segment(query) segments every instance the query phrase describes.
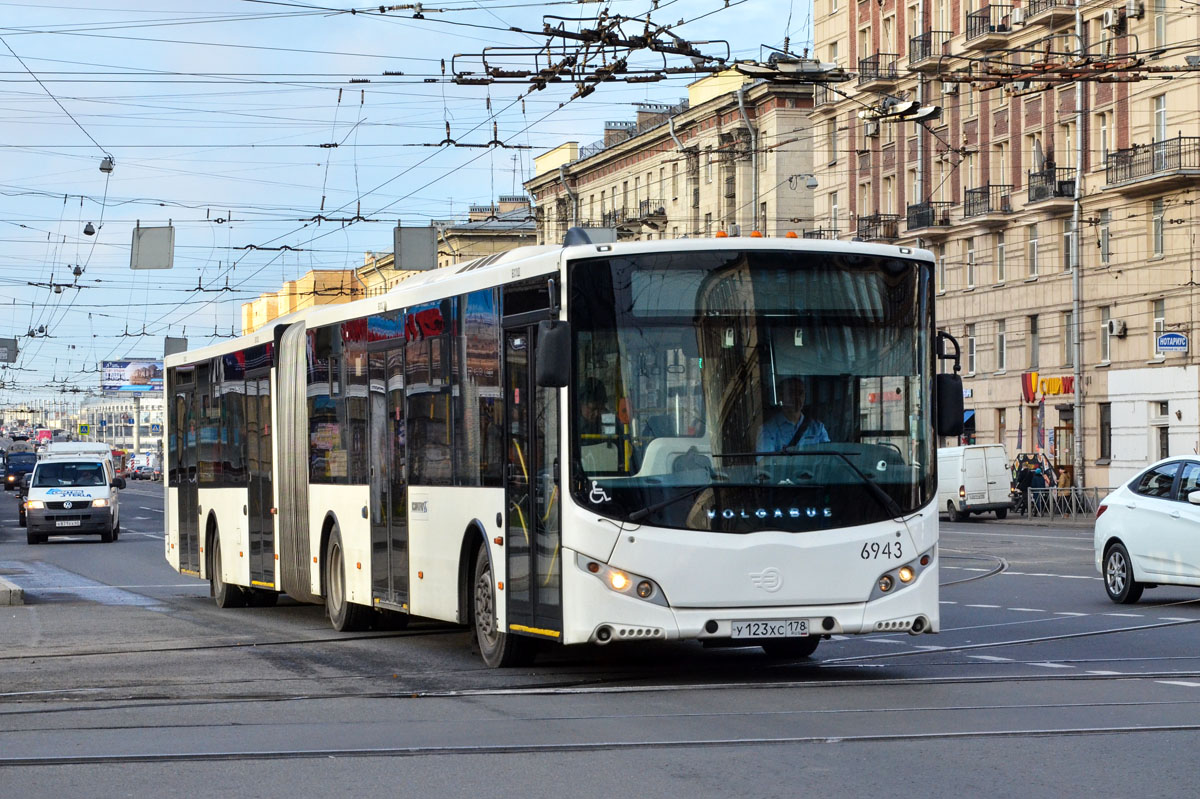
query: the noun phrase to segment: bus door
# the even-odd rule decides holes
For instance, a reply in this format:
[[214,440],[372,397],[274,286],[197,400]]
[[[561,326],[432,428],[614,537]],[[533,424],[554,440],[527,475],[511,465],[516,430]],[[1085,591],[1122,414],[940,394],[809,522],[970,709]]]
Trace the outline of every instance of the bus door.
[[176,370],[173,407],[175,438],[175,477],[177,494],[176,511],[179,536],[179,570],[196,576],[200,576],[200,547],[198,485],[198,410],[195,388],[196,369],[181,369]]
[[247,505],[250,578],[252,586],[275,588],[275,524],[275,517],[271,512],[274,506],[272,471],[270,378],[266,375],[258,378],[246,377],[245,421],[247,461],[245,465],[249,476]]
[[407,495],[405,479],[404,347],[393,348],[369,352],[368,357],[370,396],[370,523],[372,547],[371,567],[372,571],[373,597],[383,603],[404,607],[408,600],[408,566]]
[[557,481],[559,441],[558,402],[557,389],[536,387],[532,365],[536,342],[536,324],[505,329],[505,394],[508,437],[505,482],[506,523],[505,528],[506,577],[503,594],[506,598],[509,631],[534,633],[559,638],[562,628],[561,585],[562,560],[560,526],[561,491]]

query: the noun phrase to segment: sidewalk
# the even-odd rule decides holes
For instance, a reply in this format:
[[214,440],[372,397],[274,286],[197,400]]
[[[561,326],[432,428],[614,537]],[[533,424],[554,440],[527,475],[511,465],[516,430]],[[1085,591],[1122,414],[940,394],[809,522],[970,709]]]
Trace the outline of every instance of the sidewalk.
[[10,581],[0,575],[0,606],[23,605],[23,590]]

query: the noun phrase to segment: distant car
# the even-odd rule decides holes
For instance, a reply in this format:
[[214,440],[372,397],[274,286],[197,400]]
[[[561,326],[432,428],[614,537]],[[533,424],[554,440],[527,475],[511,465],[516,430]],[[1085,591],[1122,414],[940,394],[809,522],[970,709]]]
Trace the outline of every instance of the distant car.
[[1175,457],[1157,462],[1129,482],[1110,493],[1098,507],[1094,535],[1095,561],[1110,599],[1121,604],[1136,603],[1146,588],[1166,584],[1200,586],[1200,460]]
[[18,485],[17,491],[18,505],[18,527],[26,527],[26,512],[25,501],[29,490],[32,473],[25,473],[22,477]]
[[129,476],[132,479],[138,480],[143,479],[154,479],[154,469],[149,465],[138,465],[132,469]]
[[162,471],[160,466],[155,466],[152,470],[152,480],[162,480]]

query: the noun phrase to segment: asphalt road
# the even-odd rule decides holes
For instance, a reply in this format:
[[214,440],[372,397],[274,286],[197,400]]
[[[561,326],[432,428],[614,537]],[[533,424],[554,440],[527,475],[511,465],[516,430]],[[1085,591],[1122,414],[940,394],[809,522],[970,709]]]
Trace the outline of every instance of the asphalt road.
[[1054,528],[988,521],[942,524],[942,631],[938,636],[879,635],[826,640],[810,662],[770,662],[756,650],[706,649],[690,643],[551,650],[532,667],[500,671],[483,668],[466,630],[419,622],[402,631],[341,635],[331,630],[321,608],[282,600],[277,607],[219,611],[207,596],[207,584],[174,573],[162,560],[162,485],[133,482],[122,494],[123,536],[113,544],[70,538],[30,547],[15,524],[15,499],[0,496],[0,571],[25,589],[27,606],[4,609],[0,632],[0,793],[6,796],[213,796],[244,792],[310,796],[333,794],[459,796],[471,791],[522,796],[854,796],[882,792],[942,796],[1186,795],[1200,770],[1192,753],[1200,739],[1200,665],[1195,646],[1200,590],[1159,587],[1131,607],[1109,603],[1093,567],[1090,527]]

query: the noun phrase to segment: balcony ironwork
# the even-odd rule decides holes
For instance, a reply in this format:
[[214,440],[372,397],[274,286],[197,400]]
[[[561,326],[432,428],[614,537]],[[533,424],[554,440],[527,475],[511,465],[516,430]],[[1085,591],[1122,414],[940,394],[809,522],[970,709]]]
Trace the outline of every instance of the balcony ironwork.
[[639,203],[638,215],[640,219],[646,219],[654,217],[661,217],[666,215],[665,202],[660,199],[643,199]]
[[1028,191],[1028,203],[1035,203],[1056,198],[1063,199],[1073,199],[1075,192],[1076,171],[1074,168],[1049,166],[1040,171],[1029,171],[1027,183]]
[[911,231],[928,228],[950,226],[950,210],[953,206],[953,202],[943,201],[930,201],[916,204],[907,205],[907,229]]
[[995,214],[1009,214],[1012,210],[1011,195],[1012,185],[991,184],[966,190],[964,194],[963,213],[964,219],[973,219]]
[[878,53],[872,56],[859,60],[859,74],[857,84],[859,88],[877,85],[891,84],[899,80],[898,63],[898,55],[889,53]]
[[818,229],[807,230],[803,232],[803,238],[808,239],[815,239],[836,240],[839,236],[839,230],[835,228],[816,228]]
[[601,221],[602,219],[602,227],[614,227],[627,221],[627,214],[624,208],[613,209],[602,212]]
[[908,64],[911,69],[931,69],[937,67],[943,55],[948,55],[946,43],[952,38],[952,31],[928,31],[922,34],[910,38],[908,53],[909,57]]
[[858,217],[856,236],[864,241],[881,240],[891,241],[900,238],[899,223],[901,218],[900,214],[887,214],[878,213]]
[[1053,26],[1065,21],[1074,17],[1075,7],[1071,0],[1030,0],[1025,7],[1024,20],[1026,24],[1043,24]]
[[994,5],[989,5],[969,14],[966,19],[965,45],[970,49],[989,49],[1004,42],[1011,31],[1011,14],[1013,7],[1009,5]]
[[1200,172],[1200,137],[1186,137],[1182,135],[1174,138],[1110,152],[1106,160],[1106,188],[1115,187],[1123,189],[1141,187],[1154,190],[1194,179]]
[[823,84],[816,84],[813,88],[813,102],[814,110],[823,111],[835,110],[837,103],[844,98],[832,89],[829,85]]

